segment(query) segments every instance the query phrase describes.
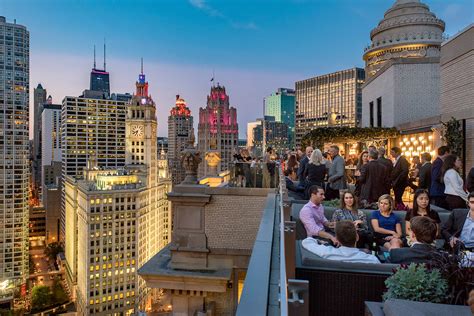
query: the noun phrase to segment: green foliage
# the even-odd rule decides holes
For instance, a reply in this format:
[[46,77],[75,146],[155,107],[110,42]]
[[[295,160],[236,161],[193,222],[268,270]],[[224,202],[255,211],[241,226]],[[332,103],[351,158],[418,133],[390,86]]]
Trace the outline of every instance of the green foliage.
[[323,206],[330,207],[339,207],[340,205],[340,199],[336,199],[332,200],[326,200],[322,202]]
[[42,286],[35,286],[32,290],[31,299],[32,305],[32,309],[35,310],[40,310],[52,304],[52,294],[49,287],[48,286],[44,286],[40,285]]
[[453,117],[447,122],[442,122],[445,129],[444,138],[447,144],[450,148],[452,153],[462,157],[464,143],[464,139],[461,124],[461,122]]
[[442,303],[447,299],[448,285],[446,280],[442,278],[442,277],[438,269],[428,270],[424,264],[417,265],[413,263],[406,268],[399,268],[396,273],[390,277],[385,281],[388,291],[383,296],[383,300],[394,299],[402,299],[423,302]]
[[65,302],[68,301],[68,297],[61,285],[59,281],[56,279],[53,285],[52,290],[52,300],[53,304],[60,304]]
[[371,140],[381,140],[396,137],[400,135],[399,131],[395,128],[387,128],[369,127],[365,128],[351,127],[324,127],[320,128],[317,128],[311,131],[303,137],[302,141],[303,147],[312,145],[316,148],[322,148],[325,143],[348,142],[359,142]]

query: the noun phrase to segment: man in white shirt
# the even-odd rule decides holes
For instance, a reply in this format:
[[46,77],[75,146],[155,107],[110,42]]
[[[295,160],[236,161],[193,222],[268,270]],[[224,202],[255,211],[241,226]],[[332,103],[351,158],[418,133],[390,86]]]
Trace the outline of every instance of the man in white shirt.
[[375,255],[368,254],[356,248],[356,244],[358,240],[358,235],[354,224],[350,221],[338,221],[335,228],[336,238],[341,245],[338,249],[332,246],[320,245],[316,239],[309,237],[302,241],[302,246],[309,251],[323,258],[331,260],[337,260],[346,262],[363,263],[381,263]]

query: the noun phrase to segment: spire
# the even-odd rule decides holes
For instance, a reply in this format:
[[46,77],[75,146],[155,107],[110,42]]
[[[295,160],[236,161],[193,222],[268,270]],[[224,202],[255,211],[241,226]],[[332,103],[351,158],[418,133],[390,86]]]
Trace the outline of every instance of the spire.
[[143,56],[141,59],[141,73],[143,76]]
[[94,43],[94,56],[93,69],[96,69],[96,46]]
[[106,70],[106,42],[104,37],[104,73]]

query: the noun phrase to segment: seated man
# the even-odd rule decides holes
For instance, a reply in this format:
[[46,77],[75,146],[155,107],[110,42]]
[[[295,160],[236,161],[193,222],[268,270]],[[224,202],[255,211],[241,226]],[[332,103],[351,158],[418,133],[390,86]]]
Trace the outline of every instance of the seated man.
[[461,249],[474,250],[474,192],[471,192],[468,196],[468,205],[469,209],[456,209],[452,211],[446,223],[442,227],[441,234],[452,249],[456,250]]
[[324,214],[324,208],[322,202],[325,197],[324,193],[324,189],[316,185],[314,185],[309,188],[308,192],[310,195],[310,199],[308,203],[304,205],[300,212],[299,217],[305,228],[307,233],[307,237],[319,237],[331,240],[333,244],[337,246],[338,242],[336,238],[329,233],[325,231],[325,228],[334,228],[334,222],[329,222]]
[[432,244],[436,237],[437,233],[437,225],[433,220],[426,216],[415,216],[410,221],[411,230],[409,232],[412,243],[411,247],[390,249],[390,262],[393,263],[403,264],[418,263],[427,263],[431,261],[436,253],[436,248]]
[[346,262],[363,263],[380,263],[377,257],[371,254],[368,254],[355,247],[358,239],[356,228],[352,221],[344,220],[336,223],[335,231],[337,239],[341,245],[338,249],[332,246],[320,245],[316,239],[309,237],[302,241],[302,247],[315,254],[323,258],[331,260],[337,260]]
[[304,188],[296,186],[294,181],[297,179],[295,170],[293,169],[288,169],[284,171],[286,187],[288,191],[289,196],[295,199],[304,199]]

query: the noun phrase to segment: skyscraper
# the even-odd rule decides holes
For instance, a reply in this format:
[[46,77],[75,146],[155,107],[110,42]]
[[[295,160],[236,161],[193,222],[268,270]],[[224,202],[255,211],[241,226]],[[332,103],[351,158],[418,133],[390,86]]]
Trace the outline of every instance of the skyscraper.
[[1,62],[0,67],[0,219],[0,285],[0,303],[12,302],[13,296],[13,289],[21,285],[25,285],[28,278],[29,255],[28,250],[28,220],[29,216],[28,199],[29,167],[29,104],[29,33],[25,26],[14,23],[7,23],[5,17],[0,17],[0,58]]
[[103,69],[97,69],[96,64],[95,45],[94,48],[94,65],[90,77],[90,91],[98,91],[103,92],[106,97],[110,96],[110,89],[109,74],[106,70],[106,47],[104,43],[104,60]]
[[288,125],[288,139],[289,137],[288,145],[294,146],[295,118],[295,90],[286,88],[278,88],[278,90],[269,96],[265,97],[264,102],[265,109],[264,110],[264,116],[271,116],[275,117],[275,122],[282,122]]
[[185,148],[191,138],[194,138],[193,121],[190,110],[186,105],[185,99],[180,98],[178,94],[176,97],[176,104],[171,110],[168,119],[168,159],[174,186],[175,185],[180,183],[184,180],[185,174],[184,169],[181,164],[180,157],[181,153]]
[[365,78],[365,74],[364,69],[356,68],[352,68],[296,82],[295,129],[295,133],[296,145],[300,145],[303,137],[313,129],[320,127],[330,127],[343,126],[354,127],[359,125],[362,115],[362,88]]
[[62,174],[54,174],[54,165],[59,165],[59,172],[60,168],[62,156],[61,149],[61,137],[60,133],[61,121],[61,104],[45,104],[41,116],[41,132],[42,136],[41,147],[41,171],[42,187],[56,182],[56,177],[60,177]]
[[32,152],[33,150],[32,159],[33,157],[32,166],[32,191],[33,203],[36,204],[39,202],[42,182],[41,177],[41,167],[42,165],[41,160],[42,156],[41,149],[41,136],[42,138],[41,129],[41,114],[43,110],[44,104],[46,103],[47,93],[46,89],[44,89],[40,83],[34,90],[33,109],[33,145]]
[[283,122],[277,122],[273,116],[264,116],[264,118],[258,120],[259,124],[256,125],[253,129],[253,153],[257,156],[264,156],[265,152],[267,148],[271,147],[279,154],[283,154],[288,147],[288,139],[289,129],[287,124]]
[[145,303],[148,293],[144,283],[137,275],[137,269],[147,261],[168,243],[170,234],[169,207],[166,195],[171,189],[171,182],[167,175],[160,172],[160,160],[157,156],[157,150],[155,103],[148,94],[148,85],[142,72],[136,85],[137,91],[127,106],[126,117],[126,164],[116,168],[107,168],[99,167],[94,157],[89,158],[87,167],[81,180],[76,180],[72,177],[66,176],[66,229],[67,233],[66,254],[68,278],[76,299],[78,311],[81,315],[116,313],[127,315],[137,314],[140,305]]
[[[229,106],[229,97],[226,93],[225,87],[219,85],[213,86],[207,98],[207,107],[199,109],[198,142],[198,149],[202,155],[211,150],[219,152],[221,156],[221,160],[218,167],[218,171],[227,170],[233,158],[233,152],[238,146],[238,135],[237,112],[235,108]],[[206,175],[208,171],[208,167],[206,163],[200,163],[198,175],[202,176]]]

